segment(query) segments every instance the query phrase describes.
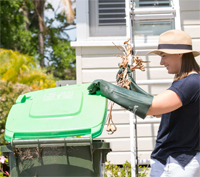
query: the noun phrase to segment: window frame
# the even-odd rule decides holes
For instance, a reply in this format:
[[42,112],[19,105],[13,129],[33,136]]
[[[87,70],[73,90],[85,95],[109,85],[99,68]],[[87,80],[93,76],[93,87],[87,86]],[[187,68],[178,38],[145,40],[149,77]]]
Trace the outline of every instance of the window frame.
[[[103,44],[105,44],[104,46],[113,46],[113,42],[117,41],[117,43],[116,44],[121,42],[127,39],[127,32],[125,31],[126,34],[120,36],[116,34],[116,36],[110,36],[94,35],[92,36],[88,33],[90,32],[89,21],[89,0],[83,0],[77,4],[77,41],[75,46],[77,46],[77,47],[82,45],[85,46],[103,46]],[[156,36],[155,35],[153,36],[143,37],[139,36],[135,36],[134,39],[134,40],[137,46],[138,43],[140,47],[141,46],[144,44],[147,45],[151,44],[154,45],[157,43],[159,36],[160,35]],[[179,10],[178,12],[177,19],[175,19],[175,29],[181,29],[180,20],[180,9],[177,10]],[[116,31],[115,26],[114,28],[110,28],[110,26],[107,26],[105,30]],[[174,4],[176,8],[176,6],[175,2],[179,4],[180,3],[175,1]],[[81,42],[81,41],[85,41],[86,42]]]
[[[112,36],[110,37],[118,36],[116,37],[122,36],[126,36],[126,25],[122,26],[113,25],[109,26],[99,26],[99,20],[98,5],[98,0],[88,0],[89,10],[89,36],[92,37],[107,37]],[[94,15],[91,15],[92,14]]]

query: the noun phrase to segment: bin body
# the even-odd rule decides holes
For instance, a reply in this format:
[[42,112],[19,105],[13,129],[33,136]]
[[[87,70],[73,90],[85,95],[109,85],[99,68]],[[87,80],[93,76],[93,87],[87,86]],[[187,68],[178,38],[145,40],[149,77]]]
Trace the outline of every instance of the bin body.
[[56,143],[50,147],[41,147],[40,152],[38,152],[38,147],[17,148],[14,150],[11,145],[1,147],[1,151],[4,155],[8,156],[9,160],[10,171],[11,177],[20,177],[24,176],[29,177],[43,177],[50,176],[55,177],[64,176],[68,177],[73,176],[95,177],[99,177],[104,175],[104,165],[106,158],[107,153],[111,151],[109,144],[104,142],[98,141],[93,141],[92,146],[92,152],[90,146],[68,146],[70,147],[58,146],[57,148]]
[[100,141],[93,141],[94,138],[98,137],[102,133],[107,113],[107,102],[106,98],[101,96],[101,94],[89,95],[87,88],[89,84],[82,84],[78,85],[73,85],[49,89],[27,93],[18,97],[16,104],[12,106],[7,119],[5,130],[5,139],[11,144],[1,147],[1,152],[9,157],[9,161],[11,177],[26,176],[40,177],[45,176],[88,176],[103,176],[102,167],[103,163],[105,162],[107,153],[111,151],[108,143]]

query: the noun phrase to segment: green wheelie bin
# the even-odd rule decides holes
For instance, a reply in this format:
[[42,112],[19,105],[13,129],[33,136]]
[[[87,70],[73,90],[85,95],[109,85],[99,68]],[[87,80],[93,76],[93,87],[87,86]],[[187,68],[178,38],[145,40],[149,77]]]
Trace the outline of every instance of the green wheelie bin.
[[10,173],[11,177],[26,176],[38,177],[51,176],[59,177],[60,176],[82,176],[93,177],[104,176],[104,164],[106,160],[107,153],[111,151],[109,143],[102,140],[93,140],[101,134],[105,123],[107,112],[107,100],[99,94],[93,95],[89,95],[87,90],[88,84],[78,84],[80,85],[75,85],[59,87],[27,93],[19,96],[9,113],[6,123],[5,134],[5,138],[9,143],[8,145],[0,147],[1,152],[9,158]]

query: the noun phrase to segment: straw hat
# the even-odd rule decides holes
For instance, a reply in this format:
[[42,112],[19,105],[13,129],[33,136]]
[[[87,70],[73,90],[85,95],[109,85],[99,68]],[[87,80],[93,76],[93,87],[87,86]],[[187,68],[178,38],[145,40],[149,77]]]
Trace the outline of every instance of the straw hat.
[[185,31],[177,30],[170,30],[165,32],[160,35],[159,40],[158,49],[150,52],[147,54],[155,54],[160,55],[161,53],[162,52],[170,54],[176,54],[187,53],[192,52],[194,56],[195,57],[199,55],[200,55],[200,52],[192,50],[192,41],[190,35],[184,32]]

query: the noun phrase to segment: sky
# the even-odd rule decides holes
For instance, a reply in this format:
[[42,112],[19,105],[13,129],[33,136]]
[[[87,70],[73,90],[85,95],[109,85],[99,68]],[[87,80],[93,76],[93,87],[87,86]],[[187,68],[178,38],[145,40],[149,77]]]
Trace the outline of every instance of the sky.
[[[61,5],[61,0],[47,0],[47,2],[51,3],[53,7],[56,11],[57,8],[59,10],[56,12],[61,12],[62,8],[60,7]],[[67,33],[69,36],[71,41],[75,41],[76,39],[76,29],[72,29],[74,30],[68,30]],[[51,10],[46,10],[44,14],[45,16],[52,17],[50,16],[54,17],[54,12]],[[67,28],[71,28],[75,26],[70,26]],[[56,23],[53,24],[56,25]],[[75,3],[74,6],[75,8]]]

